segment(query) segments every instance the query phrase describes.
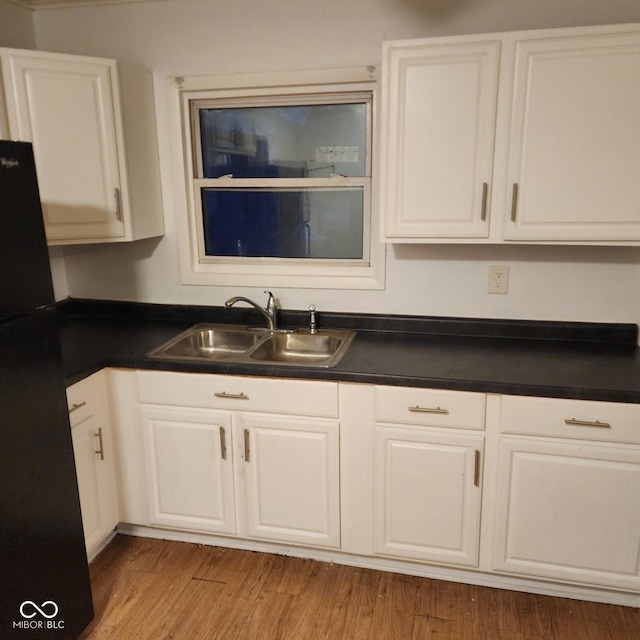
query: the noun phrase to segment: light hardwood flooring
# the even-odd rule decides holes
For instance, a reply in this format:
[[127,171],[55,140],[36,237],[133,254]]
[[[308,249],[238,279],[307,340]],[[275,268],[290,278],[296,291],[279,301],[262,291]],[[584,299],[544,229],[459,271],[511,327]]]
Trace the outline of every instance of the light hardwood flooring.
[[640,609],[591,603],[460,584],[262,553],[118,535],[90,566],[96,617],[81,639],[156,640],[405,640],[435,639],[442,640],[640,640]]

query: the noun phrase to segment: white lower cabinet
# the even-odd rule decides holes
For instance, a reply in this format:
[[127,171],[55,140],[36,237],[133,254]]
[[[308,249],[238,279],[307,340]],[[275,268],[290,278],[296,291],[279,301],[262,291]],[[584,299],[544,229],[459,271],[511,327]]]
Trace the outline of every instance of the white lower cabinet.
[[89,557],[93,556],[113,533],[120,519],[115,454],[111,429],[106,378],[103,370],[68,388],[67,393],[73,445],[86,549]]
[[[348,562],[509,588],[640,606],[640,405],[335,382],[147,371],[111,373],[120,475],[123,480],[122,521],[132,527],[156,527],[181,532],[232,536],[248,547],[265,548],[265,542],[299,545],[324,558],[344,557]],[[80,475],[95,479],[95,423],[88,417],[73,425]],[[98,486],[87,482],[81,490],[86,532],[96,531]],[[130,428],[140,419],[141,429]]]
[[234,474],[231,441],[231,419],[229,414],[158,407],[144,407],[142,411],[149,505],[149,520],[151,524],[221,533],[236,534]]
[[495,549],[495,568],[502,571],[574,582],[636,590],[640,588],[639,560],[640,546],[640,449],[596,444],[576,444],[538,439],[505,438],[501,444],[499,495]]
[[405,558],[472,566],[478,565],[480,509],[481,499],[479,465],[484,443],[483,437],[427,431],[415,429],[377,426],[375,430],[375,486],[376,526],[375,549],[377,553]]
[[496,570],[569,582],[640,591],[640,446],[640,409],[637,405],[536,398],[504,397],[498,473],[494,565]]
[[[140,372],[138,377],[141,407],[149,519],[151,525],[322,547],[340,547],[339,425],[337,415],[337,383],[239,378],[210,375]],[[273,411],[277,406],[279,410],[295,410],[308,415],[285,414]]]
[[[375,387],[374,466],[374,489],[375,553],[397,557],[466,566],[477,566],[480,539],[481,467],[485,436],[477,431],[484,428],[484,394],[387,387]],[[398,422],[385,424],[382,420]]]
[[340,546],[339,453],[339,434],[338,423],[333,421],[303,420],[295,417],[240,414],[240,418],[243,439],[247,534],[252,537],[314,545],[336,547]]

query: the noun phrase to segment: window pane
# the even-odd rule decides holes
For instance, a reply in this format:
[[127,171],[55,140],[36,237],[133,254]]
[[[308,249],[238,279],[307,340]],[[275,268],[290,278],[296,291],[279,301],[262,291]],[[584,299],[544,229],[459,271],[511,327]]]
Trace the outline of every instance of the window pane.
[[362,260],[363,256],[363,188],[321,189],[202,189],[203,224],[205,239],[205,251],[207,256],[233,256],[289,258],[352,259]]
[[216,178],[229,173],[238,178],[273,178],[324,177],[335,173],[350,177],[362,177],[366,175],[366,103],[238,108],[221,108],[199,109],[204,178]]

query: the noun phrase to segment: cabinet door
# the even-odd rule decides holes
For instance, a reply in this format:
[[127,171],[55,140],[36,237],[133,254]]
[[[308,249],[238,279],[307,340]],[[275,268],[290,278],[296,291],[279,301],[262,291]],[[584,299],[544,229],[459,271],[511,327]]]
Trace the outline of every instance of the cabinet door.
[[223,533],[236,533],[235,499],[231,438],[231,422],[229,414],[189,410],[185,409],[173,410],[161,407],[143,407],[142,412],[147,472],[147,485],[149,504],[149,520],[151,524],[186,529]]
[[240,424],[244,445],[244,473],[246,481],[247,533],[252,537],[318,546],[338,547],[340,543],[339,508],[339,423],[331,421],[304,420],[292,417],[242,414]]
[[383,53],[383,98],[382,203],[386,238],[391,239],[410,239],[436,237],[480,238],[488,236],[488,211],[492,173],[500,44],[496,41],[449,44],[432,44],[427,41],[385,42]]
[[115,62],[107,60],[5,50],[1,56],[11,137],[33,143],[47,237],[49,241],[78,238],[117,238],[125,235],[122,188],[120,171],[122,151],[115,142],[122,138],[120,115],[116,108],[117,87]]
[[90,415],[72,429],[72,437],[84,532],[87,551],[100,542],[104,531],[100,510],[100,484],[98,428],[95,415]]
[[116,455],[113,439],[105,373],[101,371],[75,384],[67,389],[70,422],[72,429],[72,436],[86,547],[90,558],[98,551],[114,530],[120,520],[118,488],[116,469]]
[[381,554],[457,565],[478,566],[478,553],[481,494],[480,483],[480,466],[484,443],[484,437],[378,425],[375,429],[375,550]]
[[632,241],[640,239],[640,81],[640,34],[610,34],[524,40],[516,43],[515,64],[515,79],[508,165],[508,201],[512,204],[505,223],[505,238],[510,239],[598,241]]
[[635,590],[640,589],[639,561],[640,553],[640,447],[619,446],[511,438],[504,437],[501,444],[494,567],[499,570],[548,578]]

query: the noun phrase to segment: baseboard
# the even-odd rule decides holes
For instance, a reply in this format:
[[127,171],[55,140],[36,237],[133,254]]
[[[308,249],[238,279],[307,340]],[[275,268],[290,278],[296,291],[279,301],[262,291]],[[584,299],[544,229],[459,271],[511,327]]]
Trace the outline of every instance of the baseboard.
[[119,531],[118,528],[114,528],[114,530],[107,535],[99,542],[90,549],[87,553],[87,558],[89,563],[93,562],[93,561],[100,553],[113,539]]

